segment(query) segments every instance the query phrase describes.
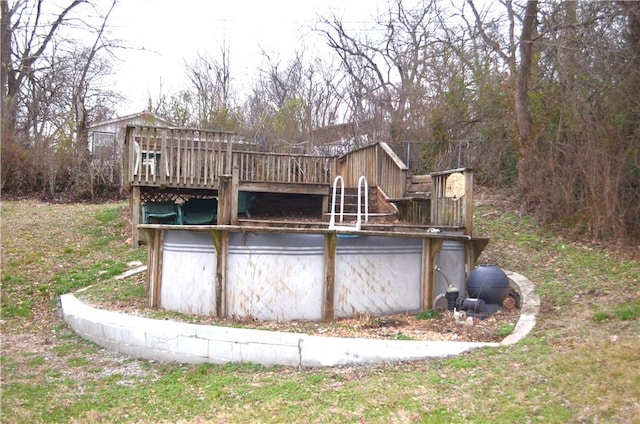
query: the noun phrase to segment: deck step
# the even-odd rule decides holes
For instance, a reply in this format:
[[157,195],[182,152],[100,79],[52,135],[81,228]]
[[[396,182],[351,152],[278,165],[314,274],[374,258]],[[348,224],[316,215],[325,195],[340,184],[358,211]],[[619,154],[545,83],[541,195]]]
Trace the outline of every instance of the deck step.
[[[357,214],[358,208],[358,188],[346,187],[344,191],[344,212],[347,213]],[[379,212],[376,193],[377,187],[373,186],[370,186],[368,196],[368,210],[370,215]],[[340,191],[338,188],[335,209],[338,214],[340,210]],[[328,212],[330,213],[330,209],[332,206],[332,198],[333,194],[332,189],[330,189],[329,196]],[[364,193],[361,193],[362,213],[366,210],[364,205],[365,197]]]
[[[397,214],[393,213],[368,213],[368,223],[380,223],[391,222],[397,220],[398,218]],[[349,213],[345,212],[343,215],[343,225],[355,225],[357,218],[357,213]],[[324,222],[330,222],[331,213],[323,213],[322,218]],[[337,224],[339,220],[339,213],[336,213],[335,220]],[[364,225],[364,212],[363,214],[362,221]]]

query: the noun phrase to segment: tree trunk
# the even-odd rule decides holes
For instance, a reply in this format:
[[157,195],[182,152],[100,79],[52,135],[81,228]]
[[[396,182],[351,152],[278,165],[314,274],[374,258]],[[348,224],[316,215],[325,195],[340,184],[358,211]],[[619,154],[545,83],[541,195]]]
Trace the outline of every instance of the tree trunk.
[[518,131],[519,160],[518,167],[518,185],[525,205],[533,200],[531,196],[531,188],[536,183],[531,177],[531,171],[535,166],[533,154],[532,119],[529,104],[528,95],[533,57],[533,41],[536,31],[538,1],[532,0],[527,2],[524,16],[519,48],[520,52],[520,65],[517,75],[516,98],[516,116]]

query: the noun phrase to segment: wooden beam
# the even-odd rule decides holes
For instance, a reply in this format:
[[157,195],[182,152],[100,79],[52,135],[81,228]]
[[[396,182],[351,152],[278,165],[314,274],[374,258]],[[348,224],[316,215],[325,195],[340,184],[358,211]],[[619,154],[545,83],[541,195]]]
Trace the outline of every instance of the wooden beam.
[[227,280],[229,241],[229,232],[224,230],[212,230],[211,234],[216,252],[216,267],[215,290],[215,316],[220,318],[228,316],[226,296],[227,289]]
[[239,169],[238,165],[234,165],[232,170],[231,183],[230,208],[230,222],[233,226],[238,224],[238,202],[239,180]]
[[473,236],[473,191],[474,179],[473,170],[469,168],[464,170],[465,182],[465,229],[464,234],[471,237]]
[[162,258],[163,254],[162,249],[164,235],[164,231],[159,228],[143,228],[141,231],[147,243],[148,253],[147,280],[146,285],[148,297],[148,305],[152,308],[157,308],[160,304],[160,296],[162,277]]
[[137,249],[139,245],[140,237],[140,231],[138,230],[138,226],[141,222],[141,192],[139,186],[133,186],[130,192],[130,201],[131,219],[132,231],[131,248]]
[[434,294],[434,288],[435,276],[434,278],[436,259],[435,261],[436,256],[440,250],[443,242],[443,238],[433,238],[432,237],[423,239],[423,280],[421,310],[429,310],[433,308]]
[[231,212],[232,182],[232,175],[221,175],[219,178],[219,191],[218,202],[217,225],[229,225],[231,218]]
[[243,191],[254,192],[284,193],[299,194],[313,194],[324,195],[329,192],[330,184],[318,184],[296,183],[281,183],[267,182],[245,181],[239,181],[239,190]]
[[323,299],[321,315],[321,319],[326,322],[335,320],[335,308],[334,304],[335,300],[335,266],[337,242],[337,234],[333,232],[325,234],[324,243],[324,276]]
[[161,133],[161,144],[160,149],[159,168],[157,165],[156,167],[160,177],[160,186],[162,187],[166,186],[167,182],[168,157],[167,156],[167,130],[163,130]]

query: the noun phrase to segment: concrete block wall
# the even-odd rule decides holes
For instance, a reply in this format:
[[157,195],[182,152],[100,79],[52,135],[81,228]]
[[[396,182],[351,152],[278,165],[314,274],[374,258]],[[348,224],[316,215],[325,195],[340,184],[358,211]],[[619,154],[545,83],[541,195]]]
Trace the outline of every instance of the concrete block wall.
[[82,337],[92,341],[110,350],[122,352],[137,358],[161,361],[172,361],[184,363],[255,363],[265,365],[316,367],[365,364],[369,363],[406,361],[453,356],[479,347],[497,346],[499,343],[486,343],[354,339],[314,336],[305,334],[191,324],[164,320],[157,320],[97,309],[83,303],[71,294],[61,296],[63,317],[70,327]]

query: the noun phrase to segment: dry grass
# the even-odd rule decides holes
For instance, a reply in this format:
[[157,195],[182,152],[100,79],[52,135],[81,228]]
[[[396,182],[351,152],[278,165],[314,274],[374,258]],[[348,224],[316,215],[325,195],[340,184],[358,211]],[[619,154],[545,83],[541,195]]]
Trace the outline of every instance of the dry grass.
[[633,308],[640,300],[640,265],[637,257],[624,256],[617,250],[568,239],[512,212],[509,202],[500,197],[484,195],[477,209],[477,234],[490,236],[492,241],[481,259],[525,275],[536,283],[543,300],[541,317],[532,334],[516,346],[480,350],[456,358],[401,364],[325,369],[267,368],[249,365],[195,366],[139,361],[106,351],[75,336],[59,318],[56,303],[58,291],[108,280],[131,260],[144,258],[144,248],[133,252],[125,245],[127,222],[121,212],[125,204],[91,205],[51,205],[29,200],[2,203],[2,405],[1,422],[311,422],[556,422],[592,422],[635,423],[640,415],[640,320]]

